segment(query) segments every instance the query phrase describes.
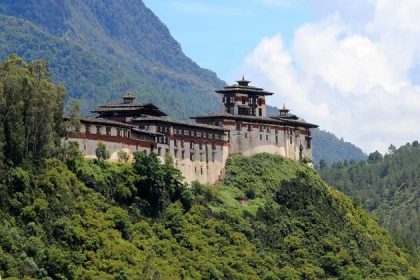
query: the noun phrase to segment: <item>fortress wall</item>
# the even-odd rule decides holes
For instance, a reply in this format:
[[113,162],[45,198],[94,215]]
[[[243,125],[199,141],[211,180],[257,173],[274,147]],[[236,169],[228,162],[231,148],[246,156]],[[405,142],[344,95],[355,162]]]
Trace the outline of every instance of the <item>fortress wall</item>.
[[[109,160],[113,162],[118,162],[118,151],[122,150],[129,155],[129,161],[132,161],[134,152],[139,151],[143,151],[150,152],[150,149],[151,148],[137,145],[130,145],[122,143],[105,141],[101,141],[106,145],[108,151],[109,151],[111,156]],[[96,159],[96,151],[98,144],[98,140],[87,139],[75,138],[68,138],[66,142],[77,142],[84,155],[88,159]]]
[[264,152],[283,156],[295,160],[300,160],[300,144],[303,148],[302,155],[312,159],[312,152],[310,148],[307,148],[306,134],[302,132],[295,133],[295,131],[288,129],[284,130],[284,128],[280,126],[277,127],[277,134],[276,131],[275,126],[271,126],[268,130],[266,125],[262,128],[258,125],[252,125],[251,131],[248,127],[248,124],[242,124],[241,129],[238,131],[238,127],[230,124],[224,126],[229,130],[229,154],[238,154],[246,156],[249,156]]

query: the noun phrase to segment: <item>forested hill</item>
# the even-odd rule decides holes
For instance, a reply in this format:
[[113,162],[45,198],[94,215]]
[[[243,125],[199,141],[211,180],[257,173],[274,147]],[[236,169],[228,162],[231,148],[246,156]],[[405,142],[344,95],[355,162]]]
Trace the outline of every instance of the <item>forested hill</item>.
[[4,59],[11,54],[15,53],[28,60],[46,59],[49,63],[54,81],[65,83],[69,97],[81,99],[82,109],[85,113],[102,102],[117,101],[123,93],[130,91],[139,97],[138,102],[149,101],[159,105],[172,116],[184,118],[190,115],[219,110],[219,105],[214,90],[225,85],[214,73],[201,68],[184,54],[179,44],[171,35],[168,29],[144,4],[141,0],[91,0],[87,1],[65,0],[29,0],[25,1],[3,0],[0,4],[0,59]]
[[420,144],[416,141],[411,144],[409,143],[397,149],[391,145],[388,153],[384,156],[377,152],[370,154],[368,160],[359,163],[355,162],[342,162],[333,164],[331,168],[321,168],[320,173],[325,180],[357,201],[358,201],[367,209],[378,217],[379,223],[389,229],[398,239],[402,243],[412,250],[417,251],[417,255],[420,256]]
[[[47,65],[43,62],[28,63],[14,56],[0,64],[0,277],[7,279],[203,279],[418,279],[414,262],[377,223],[366,211],[339,192],[327,186],[313,169],[304,164],[268,154],[262,154],[252,157],[232,157],[227,162],[225,179],[219,186],[186,185],[170,157],[163,162],[153,153],[137,152],[133,164],[127,164],[122,156],[120,163],[111,164],[99,155],[98,160],[84,160],[77,143],[61,143],[66,125],[75,126],[80,119],[77,113],[71,116],[69,123],[63,122],[64,93],[63,88],[52,83]],[[245,194],[249,198],[248,205],[241,205],[237,199]],[[106,148],[98,144],[97,154],[107,155]]]
[[319,165],[320,161],[323,160],[327,165],[331,165],[333,163],[346,160],[348,161],[353,160],[357,161],[366,160],[367,156],[360,148],[349,142],[344,141],[343,139],[339,139],[333,134],[329,132],[318,129],[313,129],[313,156],[315,165]]

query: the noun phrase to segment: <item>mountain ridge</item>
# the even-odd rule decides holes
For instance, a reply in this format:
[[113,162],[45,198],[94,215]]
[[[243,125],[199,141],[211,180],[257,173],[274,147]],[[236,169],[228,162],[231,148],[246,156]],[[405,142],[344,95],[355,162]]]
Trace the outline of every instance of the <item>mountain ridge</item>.
[[[149,8],[140,0],[123,1],[95,0],[84,1],[68,0],[30,0],[23,2],[5,0],[0,3],[0,60],[14,53],[29,61],[43,59],[49,62],[53,80],[65,84],[68,94],[68,99],[81,99],[81,112],[86,115],[100,104],[119,101],[121,95],[130,92],[137,97],[139,102],[153,102],[172,117],[187,120],[189,116],[220,111],[220,97],[213,91],[226,85],[212,71],[201,68],[189,58],[183,54],[181,46],[171,35],[169,30]],[[353,148],[343,143],[335,141],[322,132],[314,133],[314,161],[317,165],[322,158],[330,164],[335,161],[347,159],[358,159],[362,156],[344,152]],[[343,146],[336,152],[329,150],[332,142],[334,146]],[[273,114],[278,114],[278,109],[271,107],[267,110]]]

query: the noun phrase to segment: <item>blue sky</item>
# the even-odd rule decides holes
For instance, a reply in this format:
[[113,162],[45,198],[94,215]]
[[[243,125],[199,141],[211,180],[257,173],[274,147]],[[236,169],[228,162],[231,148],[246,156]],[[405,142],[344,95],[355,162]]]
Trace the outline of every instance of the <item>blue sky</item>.
[[175,39],[179,41],[185,53],[201,66],[216,72],[221,79],[231,84],[243,74],[255,84],[275,93],[267,102],[280,108],[284,103],[295,113],[309,121],[319,124],[321,128],[330,131],[359,146],[366,152],[377,150],[385,153],[391,143],[397,146],[420,139],[419,125],[420,111],[420,0],[226,0],[144,0],[147,6],[167,25]]
[[304,1],[262,0],[206,0],[202,1],[194,0],[144,0],[145,4],[166,24],[175,38],[181,45],[185,53],[202,67],[207,68],[217,73],[220,78],[226,81],[231,81],[246,57],[255,47],[263,37],[272,36],[280,32],[282,33],[286,42],[290,43],[294,30],[299,26],[314,19],[314,12]]

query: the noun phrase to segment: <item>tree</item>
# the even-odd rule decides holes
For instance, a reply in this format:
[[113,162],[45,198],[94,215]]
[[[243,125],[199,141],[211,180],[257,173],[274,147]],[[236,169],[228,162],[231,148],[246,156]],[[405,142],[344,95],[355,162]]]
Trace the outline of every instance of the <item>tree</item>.
[[81,121],[80,123],[81,118],[80,111],[80,100],[74,99],[73,99],[71,103],[69,120],[68,127],[72,132],[76,132],[80,131]]
[[18,165],[27,159],[32,159],[36,160],[45,157],[50,157],[54,153],[61,143],[61,138],[64,134],[62,121],[65,92],[63,87],[52,83],[48,65],[45,61],[38,61],[31,63],[27,63],[21,58],[14,55],[10,57],[0,64],[0,148],[3,152],[5,158]]
[[97,147],[95,151],[96,156],[99,161],[106,160],[110,158],[110,153],[105,144],[101,141],[99,141],[97,145]]
[[328,167],[326,161],[323,159],[321,159],[319,163],[319,168],[322,170],[327,168]]
[[129,154],[123,150],[119,150],[117,153],[119,161],[122,162],[123,162],[127,163],[129,159]]
[[150,203],[150,215],[157,217],[172,202],[179,200],[182,202],[188,203],[186,187],[184,183],[182,182],[183,178],[179,170],[175,168],[169,158],[163,165],[154,153],[148,154],[144,152],[136,152],[134,155],[135,160],[133,166],[136,173],[144,178],[141,182],[139,188],[138,188],[140,196]]
[[389,154],[391,155],[395,153],[396,151],[396,147],[392,144],[391,144],[388,149]]
[[374,152],[370,154],[369,153],[368,160],[370,162],[374,162],[381,161],[383,159],[383,155],[378,151],[376,151]]

